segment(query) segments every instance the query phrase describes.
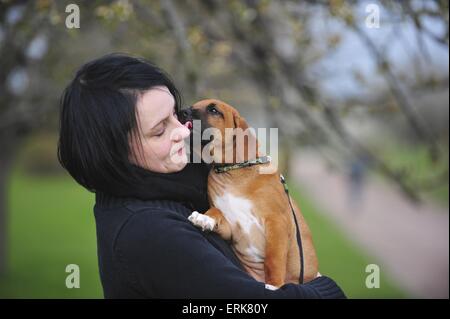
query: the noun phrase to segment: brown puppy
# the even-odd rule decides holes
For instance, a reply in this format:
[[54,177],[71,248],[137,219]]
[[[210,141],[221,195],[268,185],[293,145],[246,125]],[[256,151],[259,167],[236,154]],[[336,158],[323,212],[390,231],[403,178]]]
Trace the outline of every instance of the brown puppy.
[[[208,196],[211,207],[204,215],[194,212],[188,219],[194,224],[202,229],[215,231],[226,240],[230,240],[236,254],[247,271],[257,280],[278,287],[286,283],[299,283],[301,267],[299,246],[296,238],[297,234],[293,214],[283,185],[280,181],[280,174],[269,163],[229,170],[219,173],[212,169],[208,178]],[[241,136],[237,135],[243,132],[239,130],[235,137],[226,137],[226,128],[247,130],[248,125],[235,108],[219,100],[208,99],[197,102],[188,112],[190,118],[201,120],[202,131],[208,128],[217,128],[222,135],[214,136],[214,144],[222,146],[222,152],[213,151],[213,167],[219,167],[224,164],[241,163],[258,158],[256,136],[244,138],[243,151],[236,142]],[[291,197],[291,202],[300,228],[304,265],[304,282],[310,281],[318,275],[318,262],[310,231],[298,207]],[[252,156],[250,148],[256,141],[256,149]],[[233,155],[226,157],[225,153],[233,150]],[[260,170],[265,169],[265,174]]]

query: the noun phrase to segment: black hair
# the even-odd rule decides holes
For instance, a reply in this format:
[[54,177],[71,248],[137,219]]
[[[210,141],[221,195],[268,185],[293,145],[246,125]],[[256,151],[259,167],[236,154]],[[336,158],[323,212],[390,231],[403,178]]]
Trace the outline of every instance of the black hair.
[[115,193],[114,189],[132,186],[138,177],[134,172],[133,165],[130,161],[130,137],[137,136],[138,124],[136,116],[136,107],[139,96],[144,92],[156,86],[166,86],[174,97],[176,113],[180,113],[181,95],[165,72],[153,64],[143,59],[115,53],[104,56],[83,65],[76,73],[75,77],[64,90],[60,102],[60,131],[58,145],[58,160],[77,182],[92,192],[98,192]]

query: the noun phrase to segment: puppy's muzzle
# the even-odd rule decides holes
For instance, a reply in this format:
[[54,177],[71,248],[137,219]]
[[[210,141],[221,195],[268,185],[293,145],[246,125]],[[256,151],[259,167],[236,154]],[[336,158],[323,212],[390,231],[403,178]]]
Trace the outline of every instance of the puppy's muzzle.
[[192,107],[181,110],[179,113],[179,120],[183,125],[187,124],[188,129],[192,129],[192,119],[193,121],[192,114]]

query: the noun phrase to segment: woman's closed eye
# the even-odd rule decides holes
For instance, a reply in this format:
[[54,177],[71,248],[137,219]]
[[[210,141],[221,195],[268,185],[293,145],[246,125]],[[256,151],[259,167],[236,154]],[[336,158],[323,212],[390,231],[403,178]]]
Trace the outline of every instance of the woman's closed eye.
[[159,124],[161,125],[157,125],[161,127],[151,135],[154,137],[160,137],[165,133],[166,129],[166,121],[168,120],[164,120],[164,121]]
[[[167,117],[162,123],[163,126],[161,130],[155,134],[153,135],[156,137],[160,137],[164,134],[166,130],[165,128],[167,124],[167,123],[170,119],[170,117]],[[178,116],[176,112],[176,110],[174,110],[172,114],[173,117],[177,120],[178,120]]]
[[[166,124],[169,120],[169,118],[168,118],[164,120],[163,125],[163,129],[158,133],[153,136],[159,137],[163,136],[166,131],[165,126],[166,128]],[[174,116],[177,121],[178,119],[178,115],[176,111],[175,110],[172,114],[173,118]]]
[[165,129],[161,131],[162,132],[154,135],[154,136],[159,137],[160,137],[165,133]]

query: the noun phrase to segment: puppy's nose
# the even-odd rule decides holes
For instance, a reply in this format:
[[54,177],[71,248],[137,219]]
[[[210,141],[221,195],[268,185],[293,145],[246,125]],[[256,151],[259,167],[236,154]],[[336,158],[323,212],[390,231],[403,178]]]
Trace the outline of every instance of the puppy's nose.
[[180,119],[179,119],[182,124],[185,124],[185,122],[192,119],[192,110],[191,108],[187,108],[180,111]]

